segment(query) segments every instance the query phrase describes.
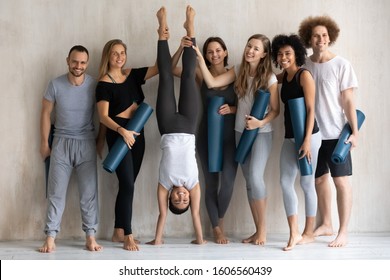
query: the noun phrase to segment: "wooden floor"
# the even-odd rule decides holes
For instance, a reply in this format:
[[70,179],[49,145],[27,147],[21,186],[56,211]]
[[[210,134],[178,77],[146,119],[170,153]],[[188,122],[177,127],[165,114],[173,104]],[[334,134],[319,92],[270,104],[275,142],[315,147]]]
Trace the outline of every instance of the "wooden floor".
[[[166,239],[165,245],[157,246],[146,245],[144,242],[151,239],[141,240],[140,251],[134,252],[127,251],[122,248],[122,244],[103,240],[97,240],[105,248],[100,252],[90,252],[84,249],[84,240],[57,240],[57,248],[55,252],[46,254],[37,252],[37,248],[42,245],[42,241],[22,241],[0,242],[1,280],[26,279],[36,279],[53,277],[57,280],[82,279],[146,279],[150,280],[175,279],[217,280],[222,279],[290,279],[311,280],[348,279],[389,279],[390,255],[390,233],[368,233],[364,234],[350,234],[348,246],[341,248],[331,248],[326,245],[335,237],[320,237],[313,243],[296,246],[293,251],[286,252],[282,250],[286,243],[288,236],[281,234],[269,234],[266,246],[258,246],[240,243],[240,239],[232,239],[228,245],[218,245],[210,241],[202,246],[190,244],[190,239]],[[144,274],[159,271],[164,274]],[[237,275],[240,270],[248,274]],[[254,273],[249,276],[248,271]],[[264,271],[271,274],[262,274]]]
[[266,246],[257,246],[250,244],[242,244],[239,239],[232,239],[228,245],[219,245],[209,240],[207,244],[201,246],[190,244],[190,239],[166,239],[164,245],[154,246],[143,244],[150,239],[141,240],[139,252],[130,252],[122,249],[121,244],[103,240],[97,240],[105,248],[100,252],[90,252],[84,249],[84,240],[57,240],[57,247],[55,252],[47,254],[39,253],[36,249],[42,245],[42,241],[20,241],[0,242],[0,260],[7,260],[390,260],[390,233],[350,234],[348,246],[341,248],[330,248],[326,245],[335,237],[318,237],[314,243],[296,246],[293,251],[285,252],[281,249],[286,243],[288,236],[281,234],[269,235]]

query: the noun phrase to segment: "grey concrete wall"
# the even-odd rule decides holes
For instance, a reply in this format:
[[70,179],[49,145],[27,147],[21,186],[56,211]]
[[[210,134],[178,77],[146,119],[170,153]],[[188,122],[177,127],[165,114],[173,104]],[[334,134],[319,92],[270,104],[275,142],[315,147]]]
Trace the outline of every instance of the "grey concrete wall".
[[[128,44],[128,67],[136,67],[154,64],[156,59],[157,21],[154,13],[163,5],[167,7],[171,36],[170,45],[172,54],[176,49],[184,32],[183,27],[185,6],[190,3],[196,10],[196,30],[200,46],[208,36],[220,36],[225,40],[229,49],[231,66],[239,62],[247,38],[254,33],[262,33],[271,38],[276,34],[297,32],[300,21],[307,16],[329,14],[339,23],[341,33],[333,51],[351,61],[358,76],[360,87],[357,98],[358,108],[365,112],[367,118],[362,130],[358,149],[353,151],[354,173],[352,178],[354,198],[350,230],[354,232],[377,232],[390,231],[389,152],[389,115],[390,97],[387,84],[390,76],[389,66],[389,19],[386,12],[390,10],[389,1],[339,0],[318,1],[306,0],[297,1],[233,0],[229,1],[215,0],[184,1],[88,0],[79,1],[71,0],[0,0],[0,86],[1,90],[0,115],[1,138],[0,155],[0,240],[42,239],[46,210],[44,168],[39,152],[39,118],[43,93],[49,80],[67,71],[65,60],[70,47],[76,44],[84,44],[90,51],[90,64],[88,72],[96,77],[102,48],[107,41],[118,37]],[[146,152],[141,172],[136,183],[133,223],[134,234],[138,237],[153,236],[158,212],[156,197],[156,191],[160,153],[159,136],[154,114],[146,127]],[[279,183],[279,156],[283,132],[283,116],[275,120],[275,140],[272,153],[267,167],[266,182],[269,194],[267,218],[269,232],[288,232]],[[247,201],[243,177],[239,170],[236,182],[233,200],[227,213],[225,225],[227,233],[239,236],[253,233],[253,224]],[[99,238],[109,238],[112,234],[114,201],[117,189],[117,178],[103,170],[99,160],[98,164],[99,176],[100,218]],[[69,189],[66,208],[59,237],[66,238],[82,236],[77,186],[73,177]],[[191,236],[193,231],[190,215],[178,217],[169,216],[165,232],[171,236]],[[155,106],[158,76],[147,82],[144,88],[147,103]],[[202,200],[202,220],[206,234],[210,233],[209,220]],[[302,194],[297,185],[300,199],[300,217],[302,223],[304,213]],[[333,203],[334,227],[338,228],[336,203]]]

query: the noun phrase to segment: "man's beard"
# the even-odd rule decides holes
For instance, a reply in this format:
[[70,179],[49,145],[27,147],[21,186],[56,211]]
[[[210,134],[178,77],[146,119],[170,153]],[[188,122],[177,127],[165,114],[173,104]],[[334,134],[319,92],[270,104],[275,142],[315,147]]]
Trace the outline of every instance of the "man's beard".
[[69,70],[71,71],[69,71],[72,76],[76,77],[80,77],[84,74],[85,70],[84,70],[79,73],[78,74],[75,70],[71,69]]

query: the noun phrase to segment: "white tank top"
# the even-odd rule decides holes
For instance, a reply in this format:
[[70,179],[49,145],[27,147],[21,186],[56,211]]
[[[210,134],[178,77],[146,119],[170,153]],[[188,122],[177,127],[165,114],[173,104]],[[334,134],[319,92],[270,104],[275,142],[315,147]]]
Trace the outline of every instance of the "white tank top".
[[[238,98],[238,103],[235,122],[235,130],[241,133],[245,130],[246,120],[245,114],[249,116],[254,102],[254,97],[253,93],[249,90],[251,87],[253,81],[253,77],[248,77],[248,91],[243,98]],[[259,133],[271,132],[273,130],[272,123],[267,123],[266,125],[258,130],[258,134]],[[275,83],[277,83],[277,79],[275,74],[273,73],[270,78],[268,82],[268,88]],[[239,73],[239,64],[235,69],[236,73]],[[265,115],[269,112],[269,105],[266,110]]]

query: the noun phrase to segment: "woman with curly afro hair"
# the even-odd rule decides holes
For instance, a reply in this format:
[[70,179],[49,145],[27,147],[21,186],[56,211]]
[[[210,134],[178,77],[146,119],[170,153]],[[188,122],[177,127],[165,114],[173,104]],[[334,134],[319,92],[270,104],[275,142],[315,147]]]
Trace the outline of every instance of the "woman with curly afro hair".
[[[315,189],[315,181],[314,174],[302,176],[300,178],[300,184],[304,193],[306,218],[305,227],[302,235],[298,228],[298,198],[295,189],[295,180],[298,174],[299,168],[297,159],[307,158],[308,162],[316,167],[318,152],[321,142],[321,135],[315,119],[315,84],[310,72],[301,67],[305,63],[306,55],[306,50],[300,39],[297,35],[291,35],[278,35],[273,38],[272,45],[272,59],[276,67],[280,67],[283,71],[282,76],[281,99],[285,106],[284,114],[285,136],[280,155],[280,181],[282,189],[284,205],[290,231],[290,236],[287,245],[284,249],[286,251],[293,249],[295,245],[309,243],[314,241],[314,230],[317,207],[317,197]],[[303,97],[306,105],[306,122],[304,140],[297,154],[295,146],[294,135],[290,113],[289,100]]]

